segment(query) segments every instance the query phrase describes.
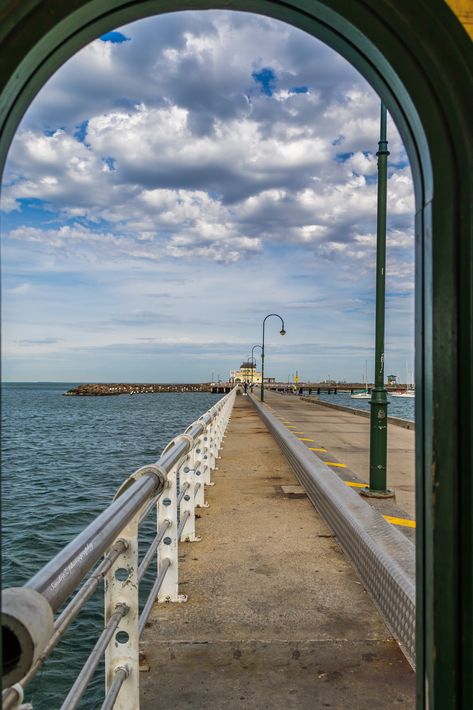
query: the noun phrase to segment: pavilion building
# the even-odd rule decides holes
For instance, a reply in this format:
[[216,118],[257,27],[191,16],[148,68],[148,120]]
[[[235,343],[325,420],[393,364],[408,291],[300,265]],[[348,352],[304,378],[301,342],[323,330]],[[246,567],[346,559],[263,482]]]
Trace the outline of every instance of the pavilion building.
[[256,370],[256,365],[252,362],[247,361],[242,363],[239,370],[230,371],[230,382],[237,383],[242,382],[257,383],[261,383],[261,378],[262,372]]

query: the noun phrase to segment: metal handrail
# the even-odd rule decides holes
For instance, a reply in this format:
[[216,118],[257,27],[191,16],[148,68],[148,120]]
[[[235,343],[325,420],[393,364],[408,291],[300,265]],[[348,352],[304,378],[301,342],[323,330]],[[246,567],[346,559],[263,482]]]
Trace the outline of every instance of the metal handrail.
[[111,686],[107,694],[101,710],[111,710],[114,706],[121,688],[124,682],[129,675],[129,671],[127,667],[118,667],[115,673],[115,677]]
[[164,487],[164,480],[159,481],[155,476],[143,476],[117,499],[104,511],[78,536],[62,550],[24,586],[41,594],[49,603],[53,611],[57,610],[113,542],[121,531],[151,495],[155,494],[158,486]]
[[190,511],[186,511],[182,517],[179,524],[178,529],[178,537],[180,538],[182,532],[184,528],[186,522],[190,515]]
[[164,580],[166,574],[171,563],[167,558],[159,574],[156,579],[152,589],[149,595],[146,603],[140,616],[138,628],[138,636],[141,637],[153,605]]
[[180,504],[186,492],[190,486],[191,485],[187,482],[185,482],[181,487],[181,489],[179,495],[177,499],[177,503]]
[[[195,540],[195,506],[204,505],[202,484],[210,482],[209,473],[214,464],[232,408],[237,388],[233,390],[166,446],[158,462],[138,469],[120,488],[112,504],[22,587],[4,590],[2,621],[4,635],[13,641],[13,651],[20,651],[17,658],[4,649],[5,680],[14,684],[2,693],[3,709],[17,706],[23,700],[23,690],[42,666],[75,617],[106,577],[106,620],[105,627],[64,702],[63,708],[75,708],[105,651],[107,692],[103,707],[111,708],[120,697],[119,708],[128,707],[132,692],[136,704],[138,667],[131,669],[126,656],[126,662],[120,663],[120,648],[135,648],[130,657],[138,657],[136,645],[156,600],[182,601],[177,592],[178,578],[178,540]],[[138,527],[154,506],[158,508],[158,532],[138,566]],[[142,612],[138,616],[138,586],[157,552],[157,576]],[[53,615],[76,589],[105,553],[105,557],[53,623]],[[119,629],[126,629],[127,642],[110,644]],[[194,479],[204,470],[202,483]],[[176,493],[180,479],[180,494]],[[178,514],[182,504],[184,511]]]
[[[54,622],[53,633],[42,653],[30,670],[24,677],[21,682],[23,689],[27,687],[41,667],[50,655],[82,608],[92,596],[116,559],[120,556],[126,547],[126,543],[122,540],[118,540],[110,549],[102,562],[88,579]],[[17,692],[7,687],[2,696],[4,710],[14,706],[17,701]]]
[[163,538],[168,528],[171,524],[169,520],[165,520],[159,529],[148,550],[143,558],[138,569],[138,580],[141,581],[156,551],[159,544]]
[[61,707],[61,710],[74,710],[78,705],[106,650],[121,619],[128,613],[129,609],[125,604],[121,604],[110,618],[77,678],[70,690]]

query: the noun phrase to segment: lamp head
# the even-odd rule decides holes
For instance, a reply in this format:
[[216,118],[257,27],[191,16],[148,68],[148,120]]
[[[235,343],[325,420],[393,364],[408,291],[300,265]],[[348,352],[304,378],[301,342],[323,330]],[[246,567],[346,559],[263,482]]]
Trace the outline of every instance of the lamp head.
[[283,329],[285,328],[281,329],[280,334],[280,335],[284,336],[286,333],[287,332]]

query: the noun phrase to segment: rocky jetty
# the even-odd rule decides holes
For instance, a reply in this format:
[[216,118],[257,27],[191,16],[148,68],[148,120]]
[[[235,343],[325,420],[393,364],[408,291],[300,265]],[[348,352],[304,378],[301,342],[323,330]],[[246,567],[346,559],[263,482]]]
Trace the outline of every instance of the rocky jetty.
[[127,383],[113,383],[107,384],[101,383],[99,384],[82,384],[64,393],[64,396],[109,396],[126,394],[131,395],[136,394],[155,393],[178,392],[208,392],[212,391],[212,386],[210,383],[192,384],[145,384],[141,383],[137,384]]

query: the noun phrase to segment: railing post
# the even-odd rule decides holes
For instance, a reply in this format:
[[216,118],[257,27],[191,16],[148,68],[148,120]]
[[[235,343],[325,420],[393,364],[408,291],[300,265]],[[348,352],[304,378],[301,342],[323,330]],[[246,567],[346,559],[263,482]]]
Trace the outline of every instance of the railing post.
[[158,594],[158,602],[182,602],[187,601],[187,596],[178,594],[178,539],[177,534],[178,530],[177,509],[177,467],[174,467],[168,474],[167,484],[157,502],[157,529],[166,519],[169,523],[165,535],[157,547],[158,563],[158,575],[161,571],[164,564],[168,564],[165,560],[169,560],[170,565]]
[[213,419],[209,427],[207,437],[208,435],[208,445],[209,465],[211,470],[214,470],[216,467],[216,462],[218,451],[216,444],[217,422],[220,415],[220,412],[215,419]]
[[211,422],[207,427],[207,428],[202,437],[202,468],[204,481],[205,485],[209,486],[213,486],[215,484],[211,480],[212,461],[210,445],[211,427]]
[[186,481],[189,485],[181,502],[180,509],[181,517],[189,511],[189,516],[186,521],[181,534],[180,541],[197,542],[201,540],[201,537],[195,534],[195,484],[196,480],[195,471],[195,454],[193,449],[188,456],[184,466],[180,468],[181,480],[181,485]]
[[126,671],[126,678],[121,687],[114,706],[115,710],[139,710],[139,645],[138,622],[139,608],[138,585],[138,526],[140,513],[137,513],[123,530],[118,539],[124,540],[127,547],[111,567],[105,578],[105,625],[120,604],[125,604],[128,608],[128,612],[122,617],[105,653],[105,684],[107,693],[112,684],[118,670],[122,668]]
[[215,431],[215,442],[216,450],[217,454],[218,454],[223,436],[224,430],[224,420],[225,412],[223,407],[217,420]]
[[209,504],[205,500],[205,464],[203,447],[204,443],[204,435],[201,435],[197,440],[194,451],[195,459],[195,467],[196,483],[200,483],[195,499],[195,506],[201,508],[208,508]]
[[[223,445],[223,442],[225,438],[226,429],[228,421],[228,407],[224,406],[222,413],[220,425],[219,438],[218,440],[219,448]],[[228,402],[225,404],[228,405]]]

